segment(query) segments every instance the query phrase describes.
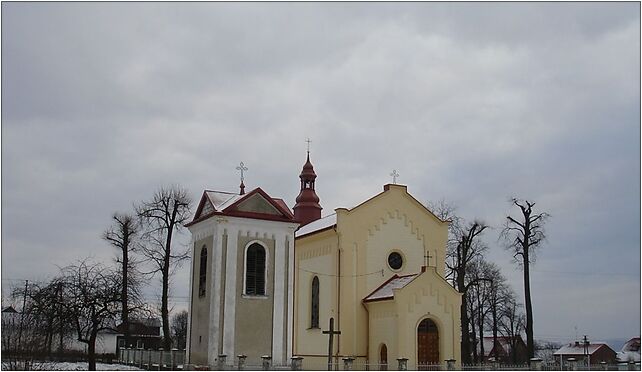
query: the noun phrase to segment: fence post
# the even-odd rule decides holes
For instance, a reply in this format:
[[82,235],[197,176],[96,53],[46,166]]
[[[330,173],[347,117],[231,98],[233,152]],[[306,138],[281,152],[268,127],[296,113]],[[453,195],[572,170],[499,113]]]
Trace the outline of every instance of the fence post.
[[530,370],[539,371],[543,370],[542,369],[542,360],[538,358],[531,358],[530,361]]
[[152,368],[152,350],[150,347],[148,350],[148,362],[147,364],[148,368],[146,369],[151,370]]
[[143,365],[143,359],[144,349],[141,347],[139,352],[140,356],[139,364],[139,368],[142,369]]
[[628,370],[630,371],[634,371],[638,369],[636,369],[636,365],[635,361],[629,361],[628,364]]
[[271,356],[267,355],[264,355],[260,358],[262,358],[262,370],[266,371],[270,369]]
[[601,369],[606,371],[607,369],[608,371],[608,365],[606,361],[601,361],[600,363]]
[[238,361],[238,370],[243,370],[245,365],[245,361],[247,357],[246,355],[240,354],[241,355],[237,355]]
[[408,359],[406,358],[397,358],[398,364],[398,370],[402,371],[406,371],[407,369],[407,363]]
[[218,354],[217,365],[217,369],[219,370],[223,370],[225,369],[226,359],[226,355],[224,354],[220,354],[219,356]]
[[344,364],[344,370],[352,370],[353,368],[353,362],[355,358],[351,357],[345,357],[343,358]]
[[456,360],[454,359],[448,359],[447,361],[446,359],[447,370],[455,370],[455,364]]
[[158,370],[162,370],[163,364],[163,358],[164,350],[163,348],[159,348],[159,359]]
[[175,348],[172,348],[171,351],[170,359],[171,363],[171,368],[172,370],[176,370],[177,365],[176,360],[176,352],[179,350]]
[[303,358],[298,356],[295,356],[291,357],[291,370],[296,371],[297,371],[301,370]]

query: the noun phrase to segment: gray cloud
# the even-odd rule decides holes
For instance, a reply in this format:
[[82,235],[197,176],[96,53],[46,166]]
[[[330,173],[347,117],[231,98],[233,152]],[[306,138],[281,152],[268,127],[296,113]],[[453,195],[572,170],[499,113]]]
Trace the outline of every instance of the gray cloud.
[[[204,188],[235,190],[239,182],[233,167],[242,159],[250,168],[246,183],[292,202],[298,191],[298,174],[304,159],[304,138],[312,137],[312,159],[319,175],[318,188],[325,214],[340,206],[351,207],[379,192],[394,167],[402,173],[400,179],[419,200],[451,199],[465,218],[481,217],[496,228],[486,236],[491,254],[521,294],[521,278],[496,236],[509,208],[509,196],[529,197],[553,215],[548,226],[549,241],[539,252],[533,279],[536,332],[542,336],[573,337],[573,325],[596,338],[627,337],[640,326],[640,230],[639,3],[373,3],[273,3],[7,3],[3,5],[2,218],[3,290],[10,279],[38,279],[54,273],[57,266],[87,255],[108,259],[115,253],[99,238],[113,212],[130,210],[132,203],[149,197],[161,184],[182,183],[197,200]],[[177,272],[173,289],[178,306],[183,306],[188,284],[188,269]]]

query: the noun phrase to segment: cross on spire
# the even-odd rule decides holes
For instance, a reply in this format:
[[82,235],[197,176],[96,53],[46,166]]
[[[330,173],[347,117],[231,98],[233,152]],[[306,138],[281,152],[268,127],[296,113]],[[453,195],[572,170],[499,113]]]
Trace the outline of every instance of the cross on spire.
[[307,145],[307,152],[309,155],[310,151],[310,144],[312,141],[308,138],[306,139]]
[[393,177],[393,184],[396,184],[396,178],[400,176],[396,169],[393,169],[392,173],[390,173],[390,176]]
[[240,188],[240,195],[246,194],[245,193],[245,186],[243,180],[244,182],[244,171],[247,171],[248,169],[249,168],[245,167],[243,162],[241,161],[239,165],[235,169],[240,171],[240,181],[241,179]]

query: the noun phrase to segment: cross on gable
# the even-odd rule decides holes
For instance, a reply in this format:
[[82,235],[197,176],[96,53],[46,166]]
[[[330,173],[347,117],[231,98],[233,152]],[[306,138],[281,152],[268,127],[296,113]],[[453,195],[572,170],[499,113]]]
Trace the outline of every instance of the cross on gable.
[[400,176],[396,169],[393,169],[392,173],[390,173],[390,176],[393,177],[393,184],[396,184],[396,178]]
[[431,256],[429,251],[426,251],[424,256],[426,263],[427,268],[430,264],[430,259],[435,257]]

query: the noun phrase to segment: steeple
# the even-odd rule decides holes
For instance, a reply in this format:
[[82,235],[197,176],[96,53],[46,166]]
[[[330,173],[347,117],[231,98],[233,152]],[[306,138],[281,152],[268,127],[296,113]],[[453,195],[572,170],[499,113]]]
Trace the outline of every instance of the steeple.
[[295,219],[302,225],[304,225],[321,218],[321,212],[322,208],[319,204],[319,198],[316,194],[315,189],[315,180],[317,176],[310,161],[309,152],[308,148],[306,163],[303,166],[300,176],[300,192],[296,199],[296,204],[294,207],[294,211]]

